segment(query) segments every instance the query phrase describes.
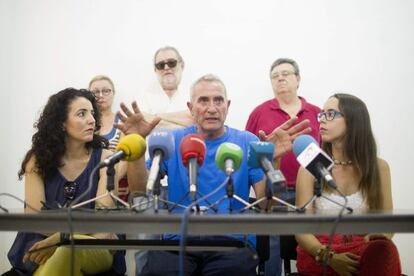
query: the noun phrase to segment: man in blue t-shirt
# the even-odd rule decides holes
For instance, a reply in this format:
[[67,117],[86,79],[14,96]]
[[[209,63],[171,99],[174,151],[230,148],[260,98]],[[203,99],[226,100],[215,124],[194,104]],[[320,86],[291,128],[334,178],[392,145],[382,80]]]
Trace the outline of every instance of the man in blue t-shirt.
[[[248,132],[237,130],[224,125],[230,103],[227,97],[226,89],[222,81],[214,75],[205,75],[198,79],[191,87],[191,98],[187,105],[194,119],[195,125],[186,128],[173,131],[177,149],[183,137],[194,132],[204,138],[207,148],[205,159],[198,173],[198,191],[206,196],[226,179],[225,175],[216,165],[214,161],[216,151],[219,145],[225,142],[229,142],[239,145],[245,154],[240,167],[233,175],[234,190],[236,195],[247,201],[252,186],[257,198],[265,197],[265,180],[262,170],[248,167],[247,162],[247,153],[250,142],[259,140],[256,136]],[[187,253],[185,259],[185,275],[199,274],[204,275],[256,275],[257,260],[252,253],[253,248],[242,248],[226,252],[205,252]],[[175,202],[179,200],[188,192],[189,182],[186,168],[182,164],[180,152],[176,150],[175,154],[161,164],[168,176],[168,194],[169,200]],[[125,114],[118,113],[122,123],[117,125],[125,134],[138,133],[145,138],[157,124],[160,118],[156,118],[150,122],[146,122],[136,103],[132,102],[132,111],[121,102],[121,108]],[[289,120],[266,137],[267,140],[282,146],[275,147],[275,156],[278,160],[283,154],[291,150],[293,137],[309,131],[306,121],[293,126],[296,119],[294,118]],[[144,266],[141,275],[178,275],[178,253],[163,251],[150,251],[147,262]],[[128,180],[131,191],[145,191],[148,174],[143,156],[139,160],[129,163],[128,170]],[[226,194],[224,189],[209,199],[212,203]],[[222,201],[217,207],[220,212],[228,210],[228,202]],[[242,238],[242,236],[233,235],[224,237],[213,237],[217,239]],[[190,204],[190,198],[185,198],[181,203],[185,205]],[[243,208],[240,203],[235,202],[233,209]],[[249,239],[250,244],[254,246],[254,240]],[[202,205],[209,205],[203,201]],[[175,235],[168,238],[177,238]]]

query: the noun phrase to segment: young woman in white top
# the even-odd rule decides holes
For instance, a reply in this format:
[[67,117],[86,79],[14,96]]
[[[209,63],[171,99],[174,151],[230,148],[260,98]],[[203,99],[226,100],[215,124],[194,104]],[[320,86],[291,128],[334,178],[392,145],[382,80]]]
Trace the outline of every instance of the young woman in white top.
[[[348,197],[350,207],[357,211],[380,210],[392,210],[393,206],[392,202],[390,169],[386,161],[377,157],[377,149],[371,126],[369,114],[366,105],[357,97],[347,94],[334,94],[327,101],[318,116],[323,150],[333,157],[335,164],[331,172],[339,190]],[[327,247],[329,235],[296,234],[298,243],[297,269],[300,274],[307,275],[321,275],[323,271],[322,263],[328,263],[327,275],[401,275],[401,270],[398,252],[391,240],[393,234],[387,233],[380,234],[334,235],[331,248]],[[298,173],[296,191],[296,205],[303,206],[313,195],[313,189],[314,177],[301,166]],[[328,209],[341,208],[320,197],[310,209]],[[323,194],[337,201],[345,202],[337,193],[326,185],[324,185]]]

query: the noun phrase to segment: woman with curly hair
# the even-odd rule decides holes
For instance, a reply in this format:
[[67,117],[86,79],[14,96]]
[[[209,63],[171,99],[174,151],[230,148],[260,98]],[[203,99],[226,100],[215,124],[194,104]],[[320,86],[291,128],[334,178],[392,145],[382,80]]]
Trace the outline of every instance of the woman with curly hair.
[[[43,209],[54,209],[62,206],[67,207],[74,199],[85,200],[93,198],[106,192],[106,169],[101,169],[93,178],[92,190],[82,198],[78,197],[88,190],[88,179],[93,169],[105,158],[109,156],[112,152],[102,149],[107,146],[107,140],[96,134],[100,127],[100,115],[95,98],[88,90],[79,90],[72,88],[67,88],[50,97],[36,125],[37,130],[32,139],[32,147],[27,153],[23,161],[18,175],[21,180],[24,175],[26,212]],[[71,253],[69,248],[52,246],[60,241],[60,233],[27,233],[19,232],[8,256],[14,270],[24,275],[69,275],[71,271]],[[121,252],[112,253],[108,250],[100,249],[75,249],[74,275],[93,275],[112,269],[117,273],[125,274],[125,262]],[[104,197],[94,202],[90,203],[85,207],[94,209],[95,205],[110,208],[113,204],[111,197]],[[112,233],[99,233],[91,235],[74,235],[78,238],[117,238]],[[41,251],[30,251],[44,247],[49,248]]]
[[[393,209],[392,199],[390,170],[387,162],[377,156],[377,149],[375,140],[372,132],[369,114],[365,103],[357,97],[347,94],[335,94],[327,100],[322,111],[317,115],[320,122],[320,133],[322,141],[322,148],[334,159],[334,165],[331,172],[339,190],[348,198],[348,205],[357,212],[375,210],[383,210],[388,211]],[[298,242],[297,268],[300,275],[322,275],[326,263],[326,275],[401,275],[401,267],[397,249],[391,240],[392,233],[375,233],[377,234],[334,235],[330,244],[330,237],[326,235],[298,234],[296,238]],[[296,189],[296,205],[303,206],[314,194],[314,177],[301,166],[298,173]],[[311,209],[324,210],[340,208],[329,200],[344,203],[344,199],[335,191],[325,184],[322,192],[325,198],[319,197],[314,203]]]

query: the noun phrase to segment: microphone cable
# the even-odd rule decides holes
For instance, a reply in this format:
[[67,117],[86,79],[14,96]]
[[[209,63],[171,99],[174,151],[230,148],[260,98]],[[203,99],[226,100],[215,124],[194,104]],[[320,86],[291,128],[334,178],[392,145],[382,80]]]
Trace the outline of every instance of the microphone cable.
[[218,192],[225,187],[225,186],[229,180],[230,176],[227,176],[223,183],[218,186],[218,187],[208,194],[204,196],[193,202],[185,208],[182,218],[180,231],[181,237],[180,241],[179,258],[179,274],[180,276],[184,276],[184,259],[186,240],[189,217],[190,214],[193,207],[197,206],[197,205],[206,200]]
[[[346,196],[336,187],[335,189],[345,201],[340,210],[337,217],[334,222],[333,226],[330,233],[328,243],[326,249],[327,247],[327,252],[330,252],[334,236],[336,232],[336,230],[342,217],[345,210],[346,208],[350,213],[354,212],[352,208],[347,206],[348,204],[348,200]],[[325,258],[323,261],[322,265],[323,269],[323,275],[326,276],[329,258]]]
[[[25,207],[27,207],[32,210],[38,213],[38,212],[42,211],[33,207],[24,200],[23,200],[16,196],[12,194],[8,193],[0,193],[0,196],[5,196],[10,197],[24,204]],[[9,211],[8,209],[3,207],[0,205],[1,208],[4,212],[9,213]]]
[[[49,213],[53,213],[58,212],[65,208],[55,209],[49,209],[48,205],[44,202],[43,201],[41,202],[44,206],[47,209],[43,210],[44,209],[40,210],[35,208],[29,204],[25,201],[14,195],[9,193],[0,193],[0,197],[5,196],[10,197],[24,204],[24,206],[29,208],[37,213],[43,213],[41,212]],[[55,247],[57,247],[61,246],[61,242],[58,242],[58,243],[41,247],[38,248],[30,251],[28,251],[28,253],[32,253],[36,252]],[[71,215],[69,215],[69,227],[72,234],[73,232],[71,219]],[[69,275],[73,276],[74,274],[74,263],[71,262],[71,274]],[[74,247],[73,241],[71,241],[71,247],[72,253],[73,253],[74,253]],[[6,213],[9,213],[8,209],[4,208]],[[74,254],[72,255],[72,261],[74,258]],[[69,213],[71,209],[68,209],[68,215]],[[82,210],[84,210],[83,207]]]
[[74,275],[75,257],[74,239],[73,220],[72,214],[73,206],[77,203],[91,191],[93,186],[93,178],[96,173],[100,168],[100,164],[98,164],[98,165],[94,167],[89,176],[87,189],[78,197],[73,200],[69,205],[68,210],[68,225],[70,244],[71,257],[70,260],[70,275],[72,276]]

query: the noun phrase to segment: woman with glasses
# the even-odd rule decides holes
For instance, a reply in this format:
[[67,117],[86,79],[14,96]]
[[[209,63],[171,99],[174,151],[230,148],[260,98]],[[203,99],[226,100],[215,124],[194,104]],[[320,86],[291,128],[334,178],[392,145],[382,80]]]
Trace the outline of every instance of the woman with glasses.
[[[47,209],[57,209],[63,206],[69,206],[73,199],[81,201],[93,198],[106,192],[106,169],[101,169],[93,178],[92,184],[88,181],[92,170],[112,152],[103,149],[107,144],[107,140],[96,134],[100,127],[100,115],[95,98],[88,90],[79,90],[71,88],[67,88],[50,97],[36,124],[37,130],[33,136],[31,149],[27,152],[18,174],[20,179],[24,176],[26,212],[30,212]],[[23,275],[71,275],[71,252],[69,248],[52,246],[60,242],[61,233],[27,233],[19,232],[11,249],[7,255],[14,270]],[[92,275],[112,269],[116,273],[125,274],[125,262],[120,252],[113,253],[108,250],[100,249],[75,249],[74,275]],[[104,197],[94,202],[90,203],[85,207],[92,209],[96,206],[111,207],[113,203],[111,197]],[[92,235],[83,235],[75,234],[75,238],[117,238],[112,233],[100,233]],[[30,252],[40,248],[47,248],[40,251]],[[85,191],[90,191],[81,198],[79,198]],[[88,189],[90,183],[93,189]]]
[[[97,103],[101,116],[101,127],[99,131],[99,134],[109,141],[108,150],[114,151],[119,142],[123,135],[121,131],[114,127],[114,123],[118,123],[119,119],[113,111],[112,108],[113,103],[115,94],[115,87],[113,82],[108,76],[102,75],[96,75],[89,83],[89,89],[96,99]],[[122,178],[116,186],[116,189],[118,197],[125,201],[128,201],[129,192],[127,178]]]
[[[371,127],[370,117],[366,105],[357,97],[347,94],[335,94],[328,99],[318,117],[323,150],[333,157],[334,163],[331,173],[339,189],[348,198],[348,206],[357,211],[384,210],[392,210],[393,206],[392,202],[390,170],[386,161],[377,157],[377,149]],[[295,236],[299,245],[297,249],[297,266],[299,274],[308,275],[322,275],[325,263],[327,275],[401,275],[401,270],[398,252],[391,240],[392,233],[375,234],[334,235],[330,246],[328,246],[330,237],[325,235],[300,234]],[[298,171],[296,197],[296,205],[303,206],[314,194],[314,177],[302,167]],[[327,185],[323,185],[322,192],[327,199],[319,197],[309,209],[321,210],[342,208],[328,200],[344,203],[344,199],[335,191]]]
[[118,143],[121,137],[121,131],[113,127],[114,123],[118,123],[119,119],[112,110],[112,108],[115,92],[115,88],[113,82],[109,77],[102,75],[96,75],[89,83],[89,89],[96,99],[99,110],[101,114],[101,128],[98,133],[109,141],[109,149],[114,150]]

